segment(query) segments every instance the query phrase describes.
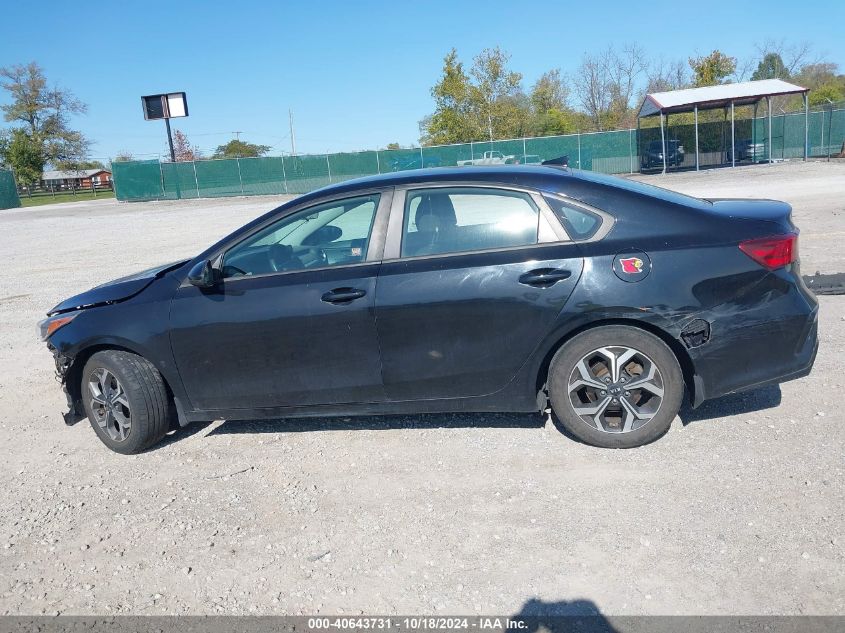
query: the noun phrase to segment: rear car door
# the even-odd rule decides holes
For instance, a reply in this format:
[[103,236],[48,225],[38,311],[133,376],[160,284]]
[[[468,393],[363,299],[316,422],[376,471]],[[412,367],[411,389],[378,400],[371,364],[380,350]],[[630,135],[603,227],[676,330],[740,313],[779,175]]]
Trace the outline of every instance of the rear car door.
[[376,295],[377,330],[381,349],[383,378],[387,400],[398,401],[479,396],[499,391],[512,379],[557,318],[582,273],[583,260],[576,245],[568,237],[539,193],[515,187],[460,185],[396,188]]
[[254,409],[356,402],[377,402],[384,399],[374,315],[375,288],[383,240],[374,226],[384,226],[390,206],[390,190],[343,197],[306,206],[260,228],[222,253],[223,282],[207,290],[184,283],[178,290],[171,306],[171,343],[182,380],[194,408],[204,410]]

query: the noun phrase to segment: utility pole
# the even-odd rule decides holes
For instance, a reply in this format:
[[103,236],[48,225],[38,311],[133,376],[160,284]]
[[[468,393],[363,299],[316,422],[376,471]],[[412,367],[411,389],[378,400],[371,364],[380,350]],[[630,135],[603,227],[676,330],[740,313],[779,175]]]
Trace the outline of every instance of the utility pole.
[[293,110],[289,109],[289,121],[291,144],[291,152],[294,156],[297,154],[296,149],[296,144],[293,124],[292,111]]
[[[239,134],[242,132],[240,131],[233,131],[232,134],[234,134],[236,138],[235,140],[239,143]],[[240,156],[239,150],[236,154],[236,158],[239,158]]]

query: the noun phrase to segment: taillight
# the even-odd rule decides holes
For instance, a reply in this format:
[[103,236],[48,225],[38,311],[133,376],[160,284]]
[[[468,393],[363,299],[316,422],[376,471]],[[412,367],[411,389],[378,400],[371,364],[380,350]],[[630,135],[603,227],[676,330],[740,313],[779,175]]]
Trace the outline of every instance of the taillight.
[[768,269],[773,270],[795,262],[798,256],[798,236],[794,233],[785,235],[768,237],[744,241],[739,244],[739,248],[752,259]]

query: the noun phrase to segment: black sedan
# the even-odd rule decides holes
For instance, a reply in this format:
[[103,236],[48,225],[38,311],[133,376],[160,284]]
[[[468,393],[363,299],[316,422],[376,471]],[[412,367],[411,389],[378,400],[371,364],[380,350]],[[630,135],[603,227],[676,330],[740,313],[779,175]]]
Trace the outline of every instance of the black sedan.
[[726,394],[808,375],[817,351],[817,302],[799,277],[796,231],[788,204],[769,200],[700,200],[628,180],[558,167],[502,166],[418,170],[348,181],[300,197],[251,222],[193,258],[110,282],[58,304],[41,324],[41,334],[52,352],[69,400],[68,424],[87,416],[100,439],[118,453],[136,453],[158,442],[169,430],[195,421],[427,412],[539,412],[550,406],[571,435],[599,447],[633,447],[655,440],[668,430],[687,393],[692,405]]

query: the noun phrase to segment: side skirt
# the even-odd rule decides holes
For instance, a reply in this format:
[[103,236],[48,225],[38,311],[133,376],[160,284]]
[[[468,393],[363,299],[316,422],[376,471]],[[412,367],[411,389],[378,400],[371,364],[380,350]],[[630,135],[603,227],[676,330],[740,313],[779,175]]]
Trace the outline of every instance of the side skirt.
[[219,419],[232,420],[243,420],[287,418],[380,415],[408,415],[430,413],[523,413],[538,412],[538,402],[529,399],[522,401],[516,398],[511,398],[509,404],[504,406],[500,398],[493,399],[465,398],[466,399],[422,400],[398,402],[339,404],[253,409],[201,410],[180,412],[180,426],[184,415],[186,423]]

